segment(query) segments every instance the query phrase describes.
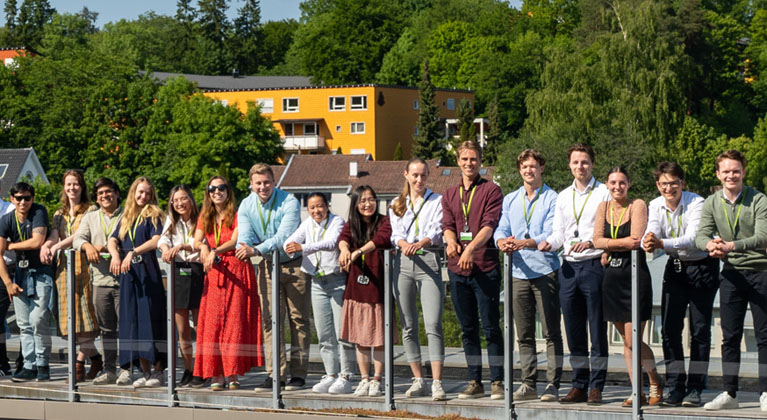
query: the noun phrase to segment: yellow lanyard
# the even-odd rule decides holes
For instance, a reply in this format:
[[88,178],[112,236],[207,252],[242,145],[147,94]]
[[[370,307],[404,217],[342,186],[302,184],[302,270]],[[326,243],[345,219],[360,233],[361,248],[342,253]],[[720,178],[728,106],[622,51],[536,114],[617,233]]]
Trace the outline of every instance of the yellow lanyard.
[[414,208],[412,200],[411,200],[410,204],[410,208],[414,215],[415,233],[415,237],[417,241],[419,234],[419,228],[418,219],[419,215],[425,204],[426,200],[429,197],[425,197],[422,201],[418,211],[416,212]]
[[14,212],[14,219],[16,223],[17,230],[20,240],[20,242],[22,242],[26,240],[26,233],[22,234],[22,231],[21,226],[16,215],[16,212]]
[[223,220],[214,225],[215,245],[216,249],[219,246],[221,233]]
[[469,224],[468,220],[470,209],[471,204],[474,194],[476,190],[476,185],[471,187],[471,192],[469,197],[468,204],[463,203],[463,186],[460,186],[459,191],[459,197],[461,202],[462,210],[464,215],[465,225],[464,230],[468,231],[468,224]]
[[532,207],[530,210],[529,216],[527,209],[530,205],[525,205],[525,201],[527,194],[525,193],[523,197],[523,203],[524,217],[526,225],[526,231],[529,232],[529,229],[532,218],[533,213],[539,199],[545,188],[545,185],[543,185],[538,192],[532,202]]
[[612,204],[610,204],[610,227],[611,235],[612,239],[617,239],[617,234],[621,224],[622,219],[628,207],[628,205],[621,211],[617,225],[614,225],[613,220],[614,218]]
[[263,233],[266,237],[267,233],[267,228],[270,222],[272,214],[276,201],[276,197],[274,197],[274,193],[273,192],[272,202],[270,208],[268,212],[267,220],[265,221],[264,221],[262,212],[261,208],[262,206],[260,202],[258,204],[258,210],[263,230]]
[[734,223],[735,224],[731,224],[728,212],[726,202],[722,196],[721,199],[723,207],[723,211],[725,216],[732,235],[733,241],[735,238],[735,230],[736,230],[743,205],[743,201],[745,201],[745,195],[747,191],[744,191],[742,199],[735,216]]
[[68,237],[72,235],[73,234],[73,230],[74,224],[76,220],[76,217],[72,218],[73,217],[64,216],[64,218],[66,222],[66,237]]
[[576,212],[575,202],[576,196],[576,189],[577,188],[573,187],[573,213],[576,223],[576,229],[578,229],[579,221],[581,217],[587,203],[595,187],[596,179],[594,179],[592,183],[588,194],[579,212]]
[[103,231],[105,238],[105,242],[109,242],[109,237],[121,211],[119,209],[112,217],[112,222],[111,220],[108,230],[105,222],[103,218],[104,214],[102,209],[99,213],[101,223]]
[[[316,228],[314,222],[312,225],[312,237],[315,243],[321,241],[324,237],[327,230],[327,227],[329,223],[330,216],[329,214],[324,225],[321,229],[319,238],[317,238],[317,234],[315,232]],[[316,261],[315,272],[320,267],[321,259],[321,252],[323,252],[319,250],[315,253],[316,257]]]
[[668,209],[666,209],[666,217],[668,222],[671,235],[672,238],[675,238],[682,233],[682,219],[684,211],[684,207],[681,207],[680,214],[677,219],[678,223],[678,227],[675,232],[670,213]]
[[138,225],[143,221],[143,214],[147,206],[145,206],[141,211],[134,224],[134,225],[133,229],[128,231],[128,235],[132,245],[135,250],[135,243],[134,241]]

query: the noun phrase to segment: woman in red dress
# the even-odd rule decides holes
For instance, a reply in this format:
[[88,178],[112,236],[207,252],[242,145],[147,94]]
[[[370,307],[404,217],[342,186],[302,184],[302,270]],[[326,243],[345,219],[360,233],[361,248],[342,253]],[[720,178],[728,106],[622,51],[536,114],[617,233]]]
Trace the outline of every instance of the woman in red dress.
[[238,375],[243,375],[253,367],[263,365],[264,359],[262,347],[261,318],[255,273],[252,264],[237,259],[234,254],[237,235],[237,220],[232,189],[226,178],[215,176],[208,182],[202,210],[197,224],[194,246],[199,249],[206,277],[200,308],[194,375],[211,379],[211,390],[216,391],[225,389],[225,377],[230,390],[239,389]]

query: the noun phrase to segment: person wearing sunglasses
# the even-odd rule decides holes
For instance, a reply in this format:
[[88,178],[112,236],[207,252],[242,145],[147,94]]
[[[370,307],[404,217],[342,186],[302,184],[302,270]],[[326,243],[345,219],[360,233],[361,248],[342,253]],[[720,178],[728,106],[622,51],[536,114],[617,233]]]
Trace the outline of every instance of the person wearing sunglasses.
[[34,187],[21,181],[10,189],[11,200],[16,208],[14,212],[7,214],[0,219],[0,255],[7,250],[16,251],[17,261],[14,274],[10,274],[4,259],[0,264],[0,274],[9,296],[13,297],[15,311],[20,332],[21,350],[23,357],[23,368],[12,377],[13,382],[40,381],[50,380],[49,362],[55,325],[52,310],[54,306],[54,295],[53,268],[41,261],[40,250],[44,243],[49,229],[48,213],[44,206],[34,203]]

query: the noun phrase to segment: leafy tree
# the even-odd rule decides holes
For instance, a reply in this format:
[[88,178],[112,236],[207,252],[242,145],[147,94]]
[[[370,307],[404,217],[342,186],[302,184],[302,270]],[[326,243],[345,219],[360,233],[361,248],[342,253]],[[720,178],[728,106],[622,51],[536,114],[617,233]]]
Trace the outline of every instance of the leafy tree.
[[291,66],[288,66],[286,62],[286,55],[293,41],[295,33],[300,26],[296,20],[292,19],[286,20],[266,22],[262,27],[261,32],[261,46],[259,54],[261,60],[259,64],[259,73],[270,71],[283,75],[295,75],[300,74],[300,64],[296,62]]
[[0,32],[0,44],[7,46],[16,46],[15,33],[16,26],[17,4],[17,0],[6,0],[4,5],[5,23],[4,32]]
[[497,158],[503,138],[501,132],[500,119],[498,107],[498,99],[496,96],[489,104],[487,108],[488,116],[488,130],[485,134],[486,138],[486,144],[483,153],[483,163],[487,165],[491,166],[496,164]]
[[228,0],[198,0],[198,11],[199,35],[197,47],[199,51],[198,59],[201,59],[201,68],[204,74],[229,74],[233,70],[226,44],[230,37],[231,25],[226,15],[228,7]]
[[457,107],[456,112],[459,122],[459,131],[460,135],[459,140],[460,142],[467,141],[476,141],[476,129],[474,123],[474,112],[471,101],[462,98]]
[[235,61],[235,65],[240,74],[252,74],[256,72],[260,64],[260,52],[262,51],[261,40],[261,23],[260,4],[259,0],[246,0],[245,4],[238,11],[238,15],[234,21],[234,36],[230,43],[233,50],[232,55]]
[[413,139],[413,144],[411,154],[414,157],[420,157],[424,159],[435,159],[440,158],[444,150],[439,115],[439,109],[435,101],[435,89],[430,78],[429,61],[424,62],[421,81],[419,85],[419,113],[417,127],[417,133]]
[[15,32],[15,40],[22,45],[34,49],[38,47],[41,40],[45,25],[51,22],[51,20],[56,11],[47,0],[23,0],[17,14]]

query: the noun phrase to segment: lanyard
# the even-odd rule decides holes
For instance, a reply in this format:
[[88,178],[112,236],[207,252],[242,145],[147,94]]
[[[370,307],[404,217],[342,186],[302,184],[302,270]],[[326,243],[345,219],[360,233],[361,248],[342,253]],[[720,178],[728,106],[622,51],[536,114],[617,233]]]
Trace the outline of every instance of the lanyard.
[[25,241],[26,239],[26,234],[22,234],[22,230],[20,224],[16,215],[16,212],[14,212],[14,219],[16,223],[16,226],[19,237],[21,242]]
[[612,239],[617,239],[617,234],[621,224],[622,219],[628,207],[628,205],[621,211],[617,225],[614,225],[613,220],[614,218],[612,204],[610,204],[610,231]]
[[[323,237],[327,231],[327,227],[330,219],[330,215],[329,214],[324,225],[321,229],[319,239],[315,232],[315,223],[312,224],[312,238],[315,243],[320,241],[325,238]],[[321,259],[321,251],[319,249],[316,253],[316,261],[315,272],[320,267]]]
[[108,230],[106,224],[103,217],[104,215],[103,210],[99,212],[100,220],[105,238],[105,242],[109,242],[109,237],[121,211],[119,211],[112,216],[112,222],[111,220]]
[[668,223],[672,239],[675,238],[679,235],[681,235],[682,229],[682,219],[684,211],[684,207],[681,207],[680,214],[678,217],[678,227],[675,232],[670,213],[668,209],[666,209],[666,216]]
[[723,211],[725,216],[732,235],[733,239],[735,239],[735,231],[737,227],[739,219],[743,205],[743,201],[745,201],[745,195],[748,191],[744,191],[742,199],[735,216],[734,223],[731,224],[728,211],[727,211],[725,199],[722,197],[720,197],[723,205]]
[[525,199],[527,194],[525,193],[523,196],[523,203],[524,217],[526,225],[526,231],[529,232],[529,228],[532,218],[533,213],[536,206],[542,193],[543,193],[545,189],[545,185],[542,186],[531,203],[532,205],[529,215],[527,209],[530,205],[525,205]]
[[[407,230],[408,233],[410,229],[414,222],[416,228],[415,233],[415,239],[417,240],[419,233],[418,217],[425,204],[428,199],[433,193],[431,190],[428,195],[424,199],[419,207],[418,211],[415,211],[412,200],[411,199],[410,206],[411,210],[414,214],[414,218]],[[468,215],[468,210],[467,213]]]
[[73,231],[74,224],[76,220],[76,217],[72,217],[64,216],[64,218],[66,222],[66,236],[68,237],[72,235]]
[[596,178],[592,183],[588,194],[579,212],[576,212],[575,200],[576,198],[576,189],[577,188],[573,187],[573,213],[576,223],[576,229],[578,228],[579,222],[586,205],[589,200],[595,186]]
[[265,236],[267,233],[267,226],[269,225],[274,207],[276,202],[276,197],[272,197],[272,202],[270,208],[268,212],[268,216],[266,222],[264,222],[263,216],[261,208],[262,206],[260,202],[259,201],[258,209],[259,215],[263,229],[263,232]]
[[138,225],[143,221],[143,216],[144,210],[148,207],[146,206],[145,206],[140,213],[137,218],[134,224],[132,231],[129,228],[128,234],[129,238],[134,249],[135,249],[135,242],[134,242]]
[[464,217],[465,223],[464,230],[468,229],[468,218],[470,210],[471,203],[476,189],[476,185],[472,186],[471,191],[467,205],[463,201],[463,186],[461,185],[459,189],[459,196]]
[[223,219],[222,221],[217,223],[214,225],[215,245],[216,249],[219,245],[220,239],[222,228]]
[[191,231],[187,228],[186,224],[187,223],[182,220],[181,220],[183,240],[182,245],[186,245],[188,240],[191,236]]

